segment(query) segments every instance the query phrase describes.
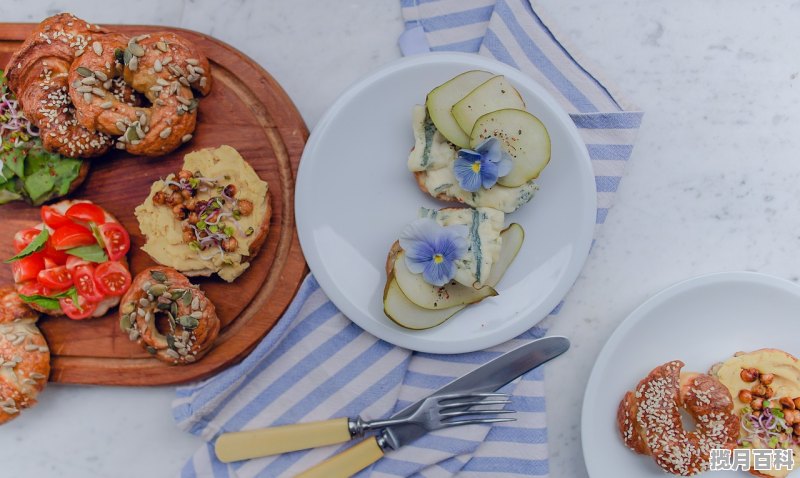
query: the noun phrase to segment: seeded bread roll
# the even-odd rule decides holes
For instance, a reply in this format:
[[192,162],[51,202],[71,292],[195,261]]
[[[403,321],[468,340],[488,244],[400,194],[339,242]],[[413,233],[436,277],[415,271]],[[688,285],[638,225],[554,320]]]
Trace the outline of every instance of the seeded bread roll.
[[35,324],[39,315],[21,301],[13,287],[0,287],[0,425],[19,416],[22,409],[29,408],[36,404],[38,395],[45,387],[50,369],[50,354],[46,341]]

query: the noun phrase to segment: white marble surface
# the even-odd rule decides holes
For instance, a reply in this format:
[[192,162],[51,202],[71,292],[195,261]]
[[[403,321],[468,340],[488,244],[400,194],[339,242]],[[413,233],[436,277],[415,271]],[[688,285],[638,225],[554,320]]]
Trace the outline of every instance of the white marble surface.
[[[577,0],[543,0],[537,1],[586,58],[590,58],[626,98],[646,112],[640,136],[616,203],[608,217],[603,234],[552,331],[570,336],[574,345],[568,354],[548,366],[548,405],[553,477],[586,477],[580,450],[579,423],[583,391],[591,366],[604,341],[627,313],[660,289],[682,279],[707,272],[743,269],[761,271],[797,281],[800,276],[800,207],[800,163],[796,160],[800,146],[800,79],[795,44],[800,25],[800,2],[756,2],[740,0],[654,2],[647,0],[608,0],[600,3]],[[142,0],[137,2],[4,0],[0,5],[2,21],[35,21],[64,8],[97,22],[150,23],[175,25],[210,33],[251,55],[277,77],[292,97],[311,128],[340,91],[368,71],[400,55],[394,43],[402,27],[397,0],[350,0],[342,3],[307,0],[234,1]],[[200,441],[175,429],[169,411],[172,388],[134,389],[50,386],[38,407],[0,430],[0,476],[174,476]]]

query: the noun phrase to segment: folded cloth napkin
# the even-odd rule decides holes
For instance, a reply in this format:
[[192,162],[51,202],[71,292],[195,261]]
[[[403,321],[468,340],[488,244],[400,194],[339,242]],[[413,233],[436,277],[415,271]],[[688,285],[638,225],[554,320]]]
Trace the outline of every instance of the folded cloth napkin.
[[[184,466],[182,476],[247,477],[293,476],[353,444],[334,446],[229,464],[221,463],[214,458],[213,443],[219,433],[339,417],[360,415],[368,419],[386,417],[499,354],[545,334],[545,326],[536,326],[516,339],[484,351],[457,355],[416,353],[388,344],[361,330],[337,310],[310,275],[279,322],[254,351],[241,363],[204,382],[179,388],[172,408],[178,426],[209,441]],[[570,114],[587,145],[596,176],[598,196],[597,225],[603,224],[630,153],[642,114],[624,111],[616,98],[564,46],[549,23],[525,0],[400,0],[407,28],[399,42],[404,55],[431,50],[458,50],[488,55],[522,70],[544,86]],[[548,460],[543,371],[538,368],[503,389],[512,392],[517,421],[489,426],[474,425],[435,432],[402,449],[393,452],[356,476],[387,477],[511,477],[548,476]],[[557,315],[560,307],[552,312],[549,321]]]

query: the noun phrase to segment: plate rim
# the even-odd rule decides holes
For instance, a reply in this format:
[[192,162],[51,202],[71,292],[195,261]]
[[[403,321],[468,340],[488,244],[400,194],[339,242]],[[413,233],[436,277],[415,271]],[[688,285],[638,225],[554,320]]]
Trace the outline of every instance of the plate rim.
[[[437,354],[466,353],[485,349],[510,340],[541,322],[563,299],[572,287],[583,269],[593,242],[597,205],[597,193],[594,172],[586,146],[574,124],[567,113],[544,87],[520,70],[497,60],[471,53],[455,52],[431,52],[394,60],[372,71],[346,88],[328,108],[310,134],[299,165],[295,187],[295,216],[300,243],[309,268],[328,297],[339,310],[354,323],[371,334],[391,344],[415,351]],[[472,338],[463,341],[443,343],[428,338],[399,335],[386,336],[382,327],[369,316],[362,319],[356,307],[351,307],[352,303],[335,285],[334,281],[329,275],[310,237],[313,227],[304,216],[306,208],[313,208],[312,195],[305,185],[310,166],[307,158],[314,154],[322,131],[328,128],[340,110],[363,90],[375,82],[402,70],[428,64],[449,63],[463,63],[476,68],[483,68],[502,73],[512,71],[515,76],[521,77],[526,87],[534,93],[566,127],[566,132],[571,142],[577,145],[580,154],[578,160],[579,180],[587,190],[591,190],[583,213],[585,222],[578,225],[579,233],[573,242],[582,245],[572,253],[575,258],[566,266],[562,282],[538,305],[539,313],[529,314],[516,322],[516,326],[506,328],[503,334]]]
[[617,326],[603,345],[594,362],[584,393],[581,408],[581,419],[580,434],[582,454],[588,477],[593,477],[587,447],[588,422],[582,418],[586,416],[591,412],[588,405],[589,399],[597,395],[599,387],[598,371],[601,367],[605,368],[609,365],[611,353],[619,346],[624,335],[632,328],[647,317],[651,311],[684,293],[700,287],[728,282],[735,282],[756,284],[791,293],[800,299],[800,285],[786,279],[761,272],[751,271],[723,271],[697,275],[674,283],[661,289],[634,308]]

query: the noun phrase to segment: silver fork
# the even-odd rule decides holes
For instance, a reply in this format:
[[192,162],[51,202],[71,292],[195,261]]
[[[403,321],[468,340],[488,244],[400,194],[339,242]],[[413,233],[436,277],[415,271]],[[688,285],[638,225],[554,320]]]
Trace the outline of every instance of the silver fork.
[[505,405],[511,403],[510,395],[502,393],[472,393],[468,394],[452,394],[427,397],[410,416],[400,419],[375,420],[365,421],[358,417],[349,420],[348,424],[353,438],[361,437],[368,431],[403,424],[412,424],[421,427],[427,431],[461,425],[494,423],[515,421],[515,418],[480,418],[484,415],[496,415],[516,413],[516,410],[476,408],[474,407]]
[[305,423],[221,434],[215,443],[215,450],[218,458],[224,462],[228,462],[241,460],[345,442],[351,439],[362,437],[368,431],[397,425],[408,424],[420,427],[427,431],[454,426],[503,422],[516,420],[514,418],[488,417],[486,415],[498,415],[516,413],[512,410],[496,409],[497,406],[510,404],[509,395],[501,393],[467,393],[432,396],[422,401],[412,414],[401,419],[370,420],[366,421],[359,417],[334,419],[320,422]]

